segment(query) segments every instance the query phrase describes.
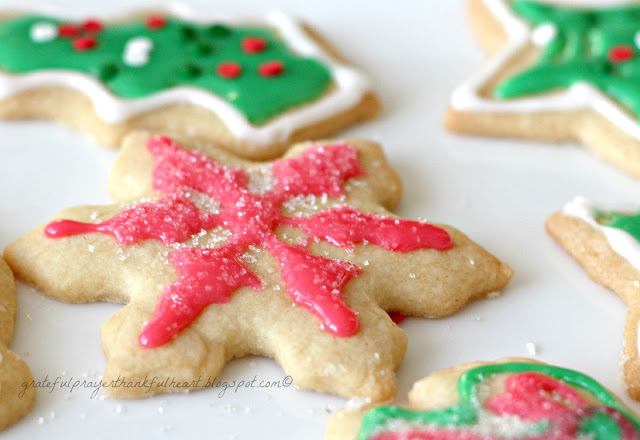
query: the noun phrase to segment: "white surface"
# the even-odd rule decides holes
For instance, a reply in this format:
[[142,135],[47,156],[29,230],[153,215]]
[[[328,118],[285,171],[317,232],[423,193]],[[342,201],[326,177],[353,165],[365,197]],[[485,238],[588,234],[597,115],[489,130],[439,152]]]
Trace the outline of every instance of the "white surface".
[[[409,349],[398,372],[400,396],[403,400],[412,383],[436,369],[471,360],[530,355],[527,343],[535,344],[538,359],[587,372],[620,395],[638,411],[640,406],[625,397],[618,372],[625,308],[614,294],[590,281],[581,268],[544,233],[543,220],[578,193],[600,202],[636,203],[640,183],[578,147],[457,137],[445,132],[440,123],[452,89],[481,63],[483,56],[467,30],[461,2],[362,0],[358,1],[330,0],[312,2],[247,0],[234,5],[234,13],[279,8],[306,18],[357,64],[369,72],[386,106],[380,120],[347,131],[345,136],[361,136],[382,142],[390,159],[405,181],[405,194],[398,211],[402,216],[446,222],[459,228],[515,268],[515,277],[500,298],[478,301],[451,318],[439,320],[408,319],[401,325],[409,337]],[[3,438],[92,439],[150,438],[265,439],[322,439],[329,412],[345,403],[344,399],[290,388],[228,392],[220,399],[216,390],[136,401],[90,398],[91,390],[39,390],[37,404],[29,416],[5,433]],[[48,122],[1,122],[0,127],[0,247],[8,243],[66,206],[109,202],[106,189],[107,171],[116,153],[93,144],[86,136]],[[52,301],[25,285],[19,285],[19,308],[14,349],[28,361],[36,379],[90,375],[96,379],[105,366],[98,333],[100,324],[120,307],[112,304],[68,305]],[[284,373],[271,359],[249,358],[231,363],[224,371],[224,380],[283,379]],[[112,0],[109,7],[69,0],[61,5],[83,5],[88,14],[114,11],[132,1]],[[210,8],[230,9],[229,1],[210,1]]]

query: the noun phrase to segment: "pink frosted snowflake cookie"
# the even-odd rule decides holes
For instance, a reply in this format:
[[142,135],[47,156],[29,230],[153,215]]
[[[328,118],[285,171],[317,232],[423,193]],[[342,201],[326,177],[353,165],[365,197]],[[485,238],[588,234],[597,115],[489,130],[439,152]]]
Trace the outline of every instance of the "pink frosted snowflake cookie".
[[[231,358],[254,354],[274,357],[299,387],[350,396],[366,396],[377,402],[395,395],[395,370],[405,353],[406,337],[387,314],[386,310],[415,316],[438,317],[454,313],[471,300],[504,288],[513,271],[454,228],[398,218],[389,213],[400,197],[400,182],[377,144],[356,140],[298,144],[281,159],[260,164],[245,161],[212,147],[199,146],[205,153],[166,137],[137,132],[128,136],[111,175],[111,192],[121,204],[109,206],[87,206],[68,209],[7,247],[4,254],[19,279],[34,285],[53,298],[70,302],[114,301],[128,304],[101,326],[101,337],[108,362],[104,376],[106,393],[122,397],[143,397],[152,393],[204,388]],[[173,388],[152,379],[171,376],[182,385]],[[118,377],[139,386],[109,387]]]

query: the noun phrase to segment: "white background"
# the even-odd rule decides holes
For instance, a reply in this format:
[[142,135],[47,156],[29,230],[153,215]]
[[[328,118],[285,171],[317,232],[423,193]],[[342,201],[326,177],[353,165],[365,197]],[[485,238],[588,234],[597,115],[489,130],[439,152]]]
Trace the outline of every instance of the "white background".
[[[575,145],[554,145],[458,137],[444,132],[441,122],[451,89],[479,66],[484,57],[467,29],[462,2],[345,0],[301,1],[276,0],[212,1],[192,4],[212,10],[254,13],[277,7],[311,22],[353,62],[369,72],[385,106],[381,119],[347,131],[344,136],[358,136],[380,141],[405,184],[405,195],[397,212],[412,219],[421,216],[458,227],[514,268],[516,276],[500,298],[478,301],[451,318],[438,320],[408,319],[401,325],[409,337],[409,348],[399,373],[398,395],[403,401],[412,383],[435,370],[467,361],[529,355],[525,344],[532,341],[538,349],[538,359],[587,372],[629,402],[619,381],[618,360],[621,349],[625,308],[614,294],[590,281],[580,267],[544,233],[544,218],[577,194],[608,202],[638,202],[639,182]],[[321,439],[330,412],[346,403],[344,399],[290,388],[282,389],[229,391],[220,399],[216,390],[136,401],[90,398],[91,390],[39,390],[36,406],[25,419],[5,433],[5,438],[68,438],[99,439],[132,438],[283,439]],[[7,244],[65,207],[81,204],[107,203],[106,174],[117,152],[95,145],[82,134],[49,122],[0,122],[0,247]],[[113,304],[69,305],[50,300],[25,285],[18,284],[19,307],[14,348],[28,362],[36,379],[99,377],[105,364],[99,341],[99,324],[121,307]],[[232,362],[224,371],[223,380],[278,380],[285,375],[271,359],[249,358]],[[73,14],[94,15],[133,5],[133,1],[111,0],[108,6],[93,2],[66,0],[57,4],[74,9]],[[640,404],[630,403],[638,411]]]

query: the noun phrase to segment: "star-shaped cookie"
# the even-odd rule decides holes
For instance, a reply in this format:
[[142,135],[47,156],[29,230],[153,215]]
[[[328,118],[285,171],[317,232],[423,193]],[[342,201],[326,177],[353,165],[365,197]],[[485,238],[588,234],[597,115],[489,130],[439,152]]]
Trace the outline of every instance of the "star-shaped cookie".
[[640,176],[640,15],[640,6],[636,4],[613,5],[609,2],[593,2],[579,6],[548,2],[540,3],[523,0],[468,0],[469,12],[472,26],[482,45],[493,56],[483,68],[454,91],[446,117],[446,127],[454,132],[478,135],[511,137],[556,142],[579,141],[602,157],[635,176]]
[[16,293],[15,284],[12,272],[3,259],[0,257],[0,430],[5,429],[19,420],[31,409],[35,400],[36,391],[34,387],[29,387],[33,379],[29,368],[24,361],[8,348],[12,338],[16,313]]
[[637,213],[638,207],[615,207],[600,205],[582,197],[578,197],[566,205],[562,211],[553,214],[546,220],[546,228],[549,234],[581,264],[593,280],[614,291],[627,306],[628,310],[624,332],[623,350],[620,362],[628,394],[636,400],[640,400],[640,244],[640,217]]
[[280,156],[291,142],[324,137],[352,124],[370,119],[379,113],[380,104],[367,77],[347,63],[327,41],[305,24],[281,12],[247,16],[218,13],[209,9],[200,11],[175,4],[164,10],[135,10],[104,20],[54,16],[36,12],[18,14],[14,11],[2,13],[0,19],[0,118],[45,118],[63,122],[88,133],[101,144],[119,146],[126,134],[133,130],[170,131],[216,143],[244,157],[261,160]]
[[640,419],[613,394],[593,379],[579,372],[541,363],[527,358],[505,358],[494,362],[473,362],[437,371],[414,384],[409,394],[410,409],[392,405],[383,405],[362,409],[346,408],[331,417],[327,430],[326,440],[477,440],[533,438],[538,439],[575,439],[586,438],[609,439],[632,439],[640,436]]
[[[454,228],[394,217],[387,211],[397,204],[401,191],[400,182],[377,144],[356,140],[298,144],[282,159],[262,164],[247,162],[209,146],[181,143],[166,137],[140,132],[129,135],[111,173],[110,190],[120,205],[75,207],[59,213],[53,221],[36,228],[6,248],[4,255],[19,279],[34,285],[52,297],[69,302],[113,301],[128,304],[102,325],[101,336],[108,363],[104,374],[105,392],[118,397],[142,397],[152,393],[204,388],[208,377],[213,379],[230,359],[252,354],[274,357],[299,387],[349,396],[366,396],[377,402],[395,395],[394,371],[405,353],[406,337],[384,311],[431,318],[451,315],[471,300],[504,288],[513,271]],[[118,378],[138,386],[117,386]],[[177,386],[160,381],[165,377],[174,378]]]

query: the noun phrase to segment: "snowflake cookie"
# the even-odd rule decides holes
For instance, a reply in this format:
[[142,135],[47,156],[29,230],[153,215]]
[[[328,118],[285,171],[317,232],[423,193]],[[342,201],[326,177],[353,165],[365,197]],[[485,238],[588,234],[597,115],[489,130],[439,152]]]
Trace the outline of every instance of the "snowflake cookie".
[[409,394],[410,409],[389,405],[357,409],[349,408],[340,411],[330,418],[326,440],[437,440],[584,439],[588,438],[613,440],[636,439],[640,434],[640,419],[614,395],[593,379],[579,372],[545,364],[527,358],[506,358],[492,363],[480,362],[468,363],[438,371],[414,384]]
[[175,6],[164,12],[138,12],[106,22],[94,19],[78,21],[35,13],[5,16],[0,21],[0,118],[44,117],[66,122],[91,134],[99,143],[118,146],[125,134],[134,129],[181,132],[197,139],[215,142],[239,155],[254,159],[273,158],[283,153],[289,142],[323,137],[351,124],[371,118],[378,113],[379,103],[366,77],[346,64],[318,34],[285,14],[273,12],[259,18],[223,16]]
[[34,380],[28,366],[13,351],[8,348],[12,338],[16,313],[16,293],[15,284],[12,272],[2,258],[0,258],[0,430],[4,429],[21,419],[31,408],[35,400],[36,391],[34,387],[26,386]]
[[[296,145],[281,159],[261,164],[247,162],[209,146],[182,144],[166,137],[136,131],[127,137],[111,175],[111,190],[120,205],[76,207],[62,212],[52,221],[33,230],[6,248],[4,255],[19,278],[55,298],[70,302],[112,301],[128,304],[101,326],[101,337],[108,362],[104,376],[106,393],[123,397],[142,397],[149,393],[201,388],[232,358],[253,354],[274,357],[299,387],[350,396],[366,396],[377,402],[395,395],[394,371],[405,353],[406,337],[385,311],[425,317],[452,315],[470,300],[504,288],[513,271],[454,228],[394,217],[387,211],[398,202],[401,190],[399,179],[386,161],[379,146],[365,141],[329,141]],[[154,378],[173,377],[184,386],[173,388],[157,381],[148,386]],[[141,386],[108,387],[117,377]]]
[[556,142],[579,141],[604,158],[635,176],[640,176],[640,5],[605,1],[582,2],[582,6],[553,1],[537,2],[525,0],[468,0],[472,25],[481,43],[493,56],[483,69],[454,91],[446,119],[446,126],[454,132],[492,136],[503,136]]
[[628,310],[624,333],[623,351],[620,363],[628,393],[636,400],[640,400],[640,226],[640,210],[639,206],[616,207],[600,205],[582,197],[578,197],[566,204],[562,211],[553,214],[546,220],[546,228],[549,234],[581,264],[593,280],[613,290],[627,306]]

